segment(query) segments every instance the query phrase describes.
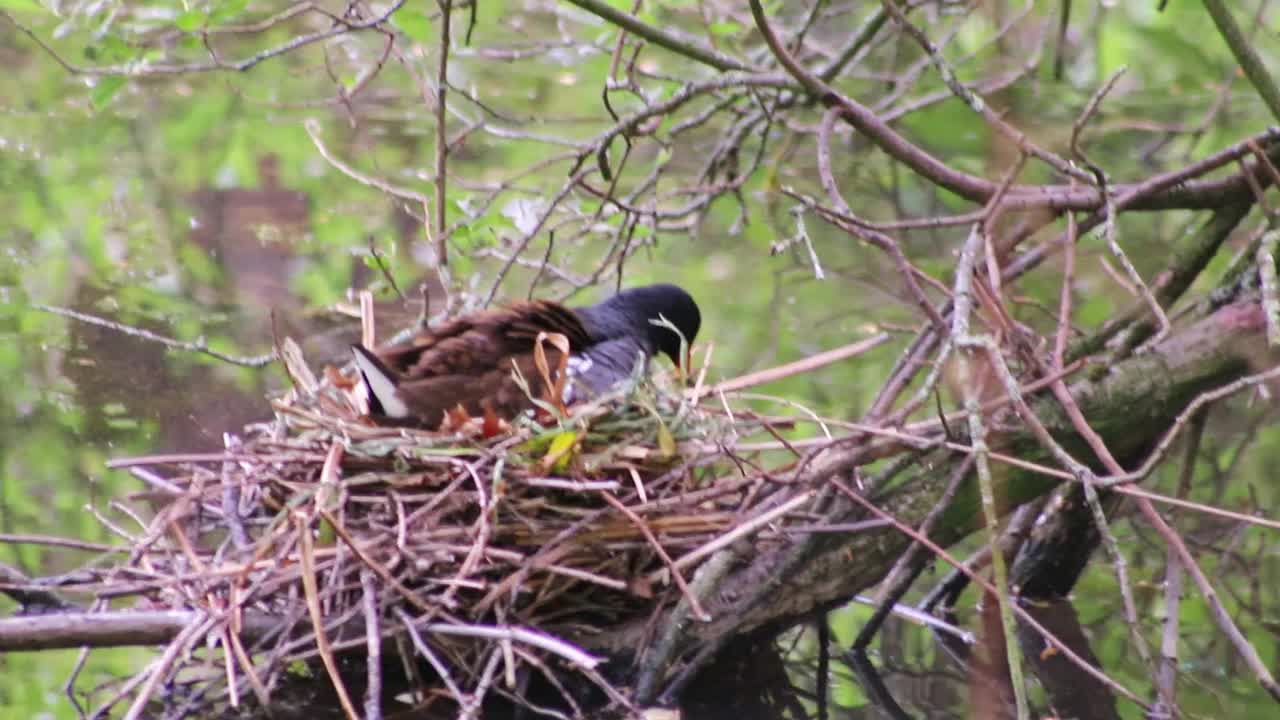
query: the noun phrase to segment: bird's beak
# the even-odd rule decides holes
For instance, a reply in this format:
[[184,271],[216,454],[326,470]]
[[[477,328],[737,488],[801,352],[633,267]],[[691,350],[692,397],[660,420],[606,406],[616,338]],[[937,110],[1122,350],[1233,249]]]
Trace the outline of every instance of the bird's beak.
[[688,344],[683,354],[682,361],[677,368],[681,386],[687,386],[693,377],[692,358],[692,346]]

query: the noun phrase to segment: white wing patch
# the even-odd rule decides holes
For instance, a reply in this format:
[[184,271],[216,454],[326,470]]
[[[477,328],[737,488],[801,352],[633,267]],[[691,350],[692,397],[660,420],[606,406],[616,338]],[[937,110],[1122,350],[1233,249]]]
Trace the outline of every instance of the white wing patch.
[[594,363],[589,356],[570,355],[567,360],[566,367],[567,381],[562,392],[562,402],[567,405],[573,403],[575,395],[574,391],[577,384],[575,380],[591,369]]
[[409,407],[399,398],[396,383],[379,368],[360,353],[352,351],[362,380],[360,384],[364,391],[366,400],[376,399],[381,406],[385,416],[393,418],[407,418],[410,414]]

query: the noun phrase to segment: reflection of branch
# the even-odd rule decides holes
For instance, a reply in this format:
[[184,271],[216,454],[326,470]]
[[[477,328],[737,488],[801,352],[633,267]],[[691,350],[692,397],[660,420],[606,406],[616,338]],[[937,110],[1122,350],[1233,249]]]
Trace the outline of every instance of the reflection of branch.
[[249,367],[264,367],[275,359],[274,352],[256,356],[239,356],[229,355],[209,348],[203,336],[192,342],[185,342],[159,335],[150,331],[103,318],[64,308],[34,303],[33,309],[69,318],[161,344],[172,349],[202,353],[231,364]]
[[149,64],[145,62],[131,62],[127,64],[91,67],[77,66],[67,61],[30,29],[18,22],[8,13],[0,12],[5,19],[34,42],[67,72],[80,75],[140,77],[164,75],[176,75],[227,70],[241,72],[248,70],[264,61],[315,43],[350,32],[371,29],[384,24],[407,0],[398,0],[383,14],[370,20],[358,22],[337,20],[338,24],[328,30],[297,36],[286,42],[237,61],[223,61],[216,58],[211,62],[178,64]]

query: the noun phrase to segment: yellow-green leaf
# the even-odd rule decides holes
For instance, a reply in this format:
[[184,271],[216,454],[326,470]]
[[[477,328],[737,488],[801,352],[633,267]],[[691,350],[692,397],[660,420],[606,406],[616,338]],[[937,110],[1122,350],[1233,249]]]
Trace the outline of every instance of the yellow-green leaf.
[[541,461],[544,467],[556,472],[562,472],[567,469],[574,456],[574,451],[577,445],[579,437],[577,431],[564,431],[553,437],[547,452]]
[[426,14],[419,10],[408,8],[402,8],[393,15],[393,21],[396,26],[409,37],[420,44],[428,44],[432,41],[430,21]]
[[741,31],[742,27],[738,23],[732,22],[714,22],[708,27],[712,34],[719,36],[733,35]]
[[675,439],[671,432],[665,423],[659,417],[657,432],[657,441],[661,459],[668,460],[675,456],[677,448]]
[[106,106],[114,95],[123,87],[126,81],[125,77],[112,75],[101,77],[97,82],[91,93],[91,103],[95,110],[99,110]]
[[336,544],[337,537],[336,530],[328,520],[322,516],[319,522],[319,529],[316,544],[319,546],[332,546]]
[[47,12],[47,9],[35,0],[0,0],[0,9],[16,12]]
[[210,26],[217,26],[237,18],[243,13],[247,6],[249,0],[225,0],[209,15],[208,22]]
[[189,10],[178,15],[174,22],[177,27],[185,32],[192,32],[202,27],[207,20],[208,16],[203,12],[196,10]]

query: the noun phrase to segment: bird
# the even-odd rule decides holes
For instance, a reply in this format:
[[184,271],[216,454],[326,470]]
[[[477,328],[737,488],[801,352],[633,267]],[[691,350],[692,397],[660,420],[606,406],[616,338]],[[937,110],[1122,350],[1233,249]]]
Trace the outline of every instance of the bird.
[[[530,397],[547,398],[547,380],[562,391],[558,400],[566,406],[606,392],[658,353],[668,356],[677,366],[687,367],[687,351],[702,325],[699,307],[687,291],[671,283],[628,288],[592,306],[573,308],[548,300],[523,301],[501,308],[471,313],[426,330],[405,341],[373,351],[360,344],[351,345],[358,374],[356,383],[368,406],[368,417],[376,424],[438,429],[460,406],[467,417],[483,414],[509,420],[536,406]],[[538,339],[542,334],[563,336],[567,341],[567,358],[553,342],[540,343],[550,378],[537,368]]]

